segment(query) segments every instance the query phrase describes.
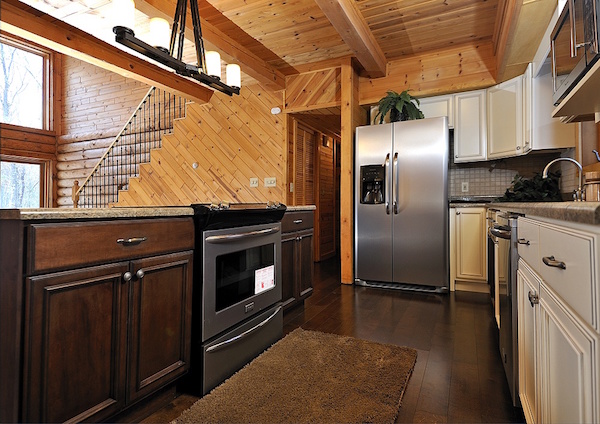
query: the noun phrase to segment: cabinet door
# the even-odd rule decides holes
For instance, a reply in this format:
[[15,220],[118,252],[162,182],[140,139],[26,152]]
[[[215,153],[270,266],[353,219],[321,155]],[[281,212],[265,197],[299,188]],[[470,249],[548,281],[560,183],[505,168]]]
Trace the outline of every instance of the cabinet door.
[[295,294],[296,276],[296,237],[296,233],[289,233],[285,234],[282,234],[281,244],[282,254],[282,303],[284,307],[295,304],[296,298]]
[[488,159],[516,156],[522,150],[523,138],[523,100],[522,77],[520,76],[504,82],[488,89],[487,94],[488,130],[488,150],[487,155]]
[[539,363],[537,333],[539,310],[539,291],[540,281],[529,267],[520,260],[517,275],[518,328],[519,395],[526,420],[528,424],[539,422],[538,415],[539,394],[537,388],[539,383],[537,377],[537,368]]
[[185,373],[189,369],[190,362],[192,279],[192,251],[147,258],[132,262],[132,292],[130,318],[129,355],[129,369],[128,402],[146,395]]
[[314,267],[313,256],[313,231],[308,231],[306,232],[300,233],[297,243],[299,249],[298,254],[299,277],[298,278],[298,296],[301,300],[307,297],[313,292],[313,271]]
[[443,96],[438,96],[420,99],[420,109],[423,113],[425,118],[443,117],[444,116],[448,117],[448,124],[449,128],[453,128],[454,124],[453,95],[445,95]]
[[597,363],[598,335],[592,332],[561,305],[553,291],[542,284],[540,290],[540,364],[541,396],[539,421],[545,423],[597,423],[599,418],[597,414]]
[[466,162],[486,160],[487,139],[486,106],[486,90],[479,90],[462,93],[454,94],[455,127],[454,125],[454,162]]
[[126,363],[127,286],[124,282],[123,275],[128,269],[127,263],[114,264],[26,278],[26,311],[23,410],[23,420],[28,422],[101,421],[119,411],[125,404],[124,390]]
[[486,239],[486,208],[456,208],[455,223],[456,273],[456,278],[461,279],[487,282],[487,256],[486,252],[487,248]]

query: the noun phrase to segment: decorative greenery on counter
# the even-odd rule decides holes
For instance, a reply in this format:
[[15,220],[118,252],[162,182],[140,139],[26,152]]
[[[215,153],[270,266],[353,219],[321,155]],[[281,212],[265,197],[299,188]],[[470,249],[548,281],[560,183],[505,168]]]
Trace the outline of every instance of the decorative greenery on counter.
[[548,173],[548,178],[544,179],[540,173],[536,173],[533,178],[528,179],[516,174],[513,180],[510,188],[508,188],[503,196],[497,199],[497,201],[510,202],[533,202],[556,201],[562,201],[559,185],[560,171]]

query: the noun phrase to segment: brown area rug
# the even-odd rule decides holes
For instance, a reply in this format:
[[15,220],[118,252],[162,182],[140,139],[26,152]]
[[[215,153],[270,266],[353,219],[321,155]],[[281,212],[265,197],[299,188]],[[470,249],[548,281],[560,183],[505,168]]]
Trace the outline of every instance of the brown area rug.
[[416,362],[417,352],[410,348],[383,344],[332,334],[296,329],[274,345],[229,379],[194,404],[172,423],[338,423],[391,422],[395,420],[406,385]]

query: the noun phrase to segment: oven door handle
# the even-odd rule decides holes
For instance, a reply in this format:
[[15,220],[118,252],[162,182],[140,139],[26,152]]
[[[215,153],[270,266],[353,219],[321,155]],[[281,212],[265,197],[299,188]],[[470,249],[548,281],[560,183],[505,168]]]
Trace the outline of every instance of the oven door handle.
[[270,316],[260,323],[255,326],[232,338],[216,344],[207,348],[206,353],[211,352],[242,339],[264,326],[276,316],[282,308],[281,304]]
[[505,239],[510,239],[511,237],[511,231],[510,229],[506,230],[502,228],[499,228],[493,227],[491,228],[490,229],[490,233],[494,236],[499,237]]
[[210,236],[206,237],[206,241],[210,243],[226,243],[228,242],[246,238],[261,236],[267,235],[279,232],[279,227],[274,227],[265,229],[241,233],[221,235]]

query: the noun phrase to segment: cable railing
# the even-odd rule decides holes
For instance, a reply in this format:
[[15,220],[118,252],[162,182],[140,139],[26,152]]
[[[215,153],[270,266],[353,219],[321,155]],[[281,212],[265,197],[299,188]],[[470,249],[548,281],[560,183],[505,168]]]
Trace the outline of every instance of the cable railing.
[[118,201],[119,190],[128,188],[129,179],[139,175],[139,164],[150,162],[150,151],[161,146],[162,135],[172,132],[174,120],[185,116],[186,99],[180,96],[169,93],[157,87],[152,87],[141,102],[136,110],[112,143],[88,177],[80,187],[75,190],[73,195],[74,207],[93,208],[107,207],[111,204]]

